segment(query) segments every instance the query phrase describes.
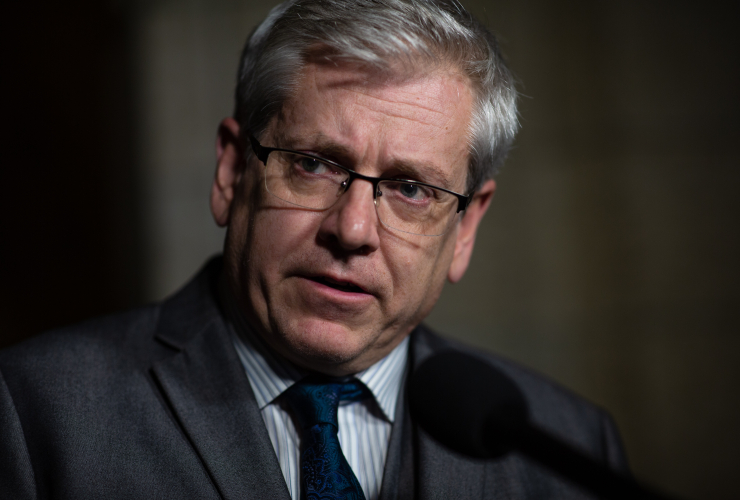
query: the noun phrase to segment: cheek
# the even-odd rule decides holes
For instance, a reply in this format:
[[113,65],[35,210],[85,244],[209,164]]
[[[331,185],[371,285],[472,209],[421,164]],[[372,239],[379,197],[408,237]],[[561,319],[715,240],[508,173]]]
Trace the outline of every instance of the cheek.
[[307,250],[314,243],[320,220],[317,213],[309,212],[282,207],[264,207],[256,212],[252,222],[253,230],[251,258],[249,262],[250,273],[253,281],[260,281],[263,285],[276,279],[276,274],[280,273],[280,269],[293,263],[297,260],[310,258],[313,253]]
[[393,279],[394,291],[394,305],[398,307],[402,304],[411,313],[419,308],[425,309],[429,301],[438,295],[444,283],[454,249],[450,237],[446,235],[445,239],[407,241],[397,238],[388,244],[384,250],[385,255],[391,256],[388,260]]

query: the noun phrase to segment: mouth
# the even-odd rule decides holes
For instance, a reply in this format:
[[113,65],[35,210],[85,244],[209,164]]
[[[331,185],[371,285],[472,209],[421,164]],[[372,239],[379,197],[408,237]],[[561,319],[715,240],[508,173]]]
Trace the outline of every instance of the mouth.
[[360,293],[367,294],[368,292],[359,286],[351,282],[347,281],[336,280],[325,276],[316,276],[308,278],[312,281],[319,283],[323,285],[343,292],[352,293]]

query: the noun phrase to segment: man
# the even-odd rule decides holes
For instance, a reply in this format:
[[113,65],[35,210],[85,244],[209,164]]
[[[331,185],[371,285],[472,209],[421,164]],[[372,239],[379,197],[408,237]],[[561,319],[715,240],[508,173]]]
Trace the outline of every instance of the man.
[[[217,224],[228,227],[223,259],[213,260],[186,288],[161,304],[42,336],[0,355],[0,490],[4,498],[384,498],[580,498],[584,493],[515,454],[489,462],[470,459],[445,449],[418,428],[408,411],[405,380],[423,360],[440,350],[467,349],[442,340],[420,324],[435,304],[445,281],[459,281],[467,269],[478,225],[496,188],[492,175],[504,157],[517,128],[514,84],[491,35],[456,3],[445,1],[306,0],[279,5],[248,39],[239,71],[236,112],[219,127],[211,209]],[[512,377],[526,396],[534,421],[600,460],[622,469],[626,467],[615,429],[606,414],[543,379],[494,356],[473,353]]]

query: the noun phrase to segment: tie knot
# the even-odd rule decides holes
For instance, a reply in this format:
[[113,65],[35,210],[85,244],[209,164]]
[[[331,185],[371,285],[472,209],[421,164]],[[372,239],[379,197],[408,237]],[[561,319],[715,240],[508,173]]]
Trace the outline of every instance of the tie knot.
[[311,427],[317,424],[330,424],[337,428],[337,412],[340,401],[358,401],[365,398],[368,390],[360,381],[352,377],[344,378],[333,378],[322,376],[310,375],[290,387],[285,393],[291,408],[303,428]]

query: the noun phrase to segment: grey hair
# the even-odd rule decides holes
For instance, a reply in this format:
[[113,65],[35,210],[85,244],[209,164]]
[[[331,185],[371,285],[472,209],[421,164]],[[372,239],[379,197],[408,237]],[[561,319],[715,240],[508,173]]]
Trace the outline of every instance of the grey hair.
[[[248,130],[259,137],[294,90],[304,66],[320,50],[323,56],[337,62],[356,64],[390,75],[398,66],[418,68],[438,67],[445,64],[458,68],[470,80],[475,104],[468,138],[470,150],[468,190],[472,191],[496,173],[508,153],[518,128],[514,79],[501,54],[496,38],[455,0],[289,0],[275,7],[266,18],[251,34],[242,53],[236,92],[235,118],[244,132]],[[412,64],[393,65],[400,61]]]

